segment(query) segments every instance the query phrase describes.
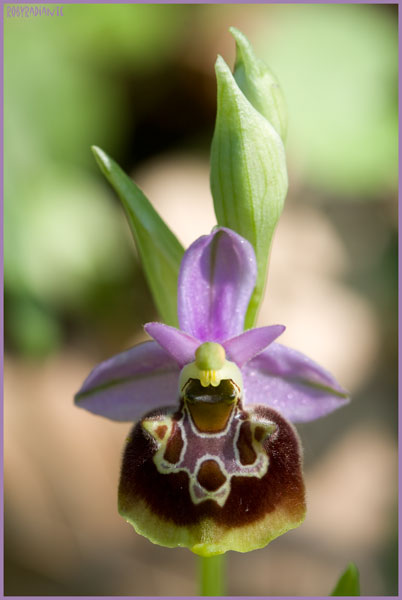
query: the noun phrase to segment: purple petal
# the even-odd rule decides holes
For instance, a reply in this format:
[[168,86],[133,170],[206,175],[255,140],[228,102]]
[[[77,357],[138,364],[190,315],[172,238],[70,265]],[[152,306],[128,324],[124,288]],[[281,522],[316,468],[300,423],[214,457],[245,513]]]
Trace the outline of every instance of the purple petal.
[[154,338],[155,341],[174,358],[181,367],[195,360],[195,351],[200,344],[200,342],[191,336],[173,327],[156,322],[146,323],[144,328],[149,335]]
[[91,412],[119,421],[136,421],[148,411],[164,406],[174,405],[178,398],[178,385],[179,369],[177,363],[155,342],[144,342],[101,363],[94,368],[75,397],[76,406],[84,408]]
[[226,228],[217,228],[210,235],[199,237],[184,254],[179,275],[178,296],[178,313],[180,328],[201,341],[221,341],[235,336],[242,332],[247,308],[256,280],[256,261],[254,251],[250,243],[239,235]]
[[255,356],[260,353],[284,332],[285,327],[281,325],[275,325],[251,329],[235,337],[225,341],[223,345],[227,353],[228,359],[234,362],[241,367]]
[[246,404],[259,404],[269,406],[277,410],[285,417],[293,422],[307,422],[324,416],[348,402],[348,393],[336,381],[334,377],[316,363],[301,353],[274,342],[269,348],[250,361],[242,370],[244,382]]

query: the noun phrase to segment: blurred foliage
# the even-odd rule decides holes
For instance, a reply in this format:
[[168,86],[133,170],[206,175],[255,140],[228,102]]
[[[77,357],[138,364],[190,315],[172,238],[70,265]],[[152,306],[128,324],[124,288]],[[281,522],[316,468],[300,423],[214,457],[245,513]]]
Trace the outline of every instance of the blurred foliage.
[[[94,144],[101,146],[127,169],[154,154],[179,146],[208,155],[216,109],[213,63],[216,50],[226,55],[224,43],[232,44],[228,26],[240,26],[254,43],[257,51],[273,68],[283,86],[290,114],[288,145],[291,184],[316,189],[324,201],[380,199],[396,190],[396,109],[397,43],[396,14],[385,7],[352,5],[262,5],[258,6],[190,5],[64,5],[62,17],[5,19],[5,276],[7,311],[10,304],[5,343],[10,350],[36,355],[52,351],[65,341],[69,330],[91,319],[106,340],[111,311],[94,290],[102,289],[109,299],[117,287],[128,298],[138,276],[138,263],[132,260],[133,248],[117,202],[99,176],[89,148]],[[127,322],[126,332],[137,323],[128,307],[114,317]],[[146,291],[137,302],[154,313]]]
[[306,183],[322,188],[330,194],[339,194],[347,197],[372,198],[395,191],[397,183],[397,130],[397,91],[398,65],[397,42],[398,38],[397,21],[388,10],[377,10],[377,6],[335,5],[276,6],[271,17],[268,36],[261,26],[259,43],[254,44],[276,70],[288,104],[289,120],[288,150],[296,165],[300,163]]
[[61,310],[71,313],[84,308],[87,297],[96,282],[107,281],[114,283],[124,280],[128,283],[131,246],[121,235],[122,223],[118,207],[113,204],[95,169],[90,147],[95,141],[116,152],[124,139],[127,118],[134,109],[128,102],[123,82],[113,86],[107,68],[141,71],[168,59],[174,38],[182,26],[186,11],[161,6],[156,19],[153,6],[70,5],[63,7],[64,17],[8,20],[5,30],[5,265],[6,289],[13,297],[6,339],[20,352],[39,355],[55,349],[62,340]]

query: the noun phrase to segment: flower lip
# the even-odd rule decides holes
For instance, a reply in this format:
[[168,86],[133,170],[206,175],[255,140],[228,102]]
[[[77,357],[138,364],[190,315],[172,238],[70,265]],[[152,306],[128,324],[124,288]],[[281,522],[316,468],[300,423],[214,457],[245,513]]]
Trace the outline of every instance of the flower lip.
[[[305,516],[304,486],[301,465],[301,450],[295,430],[280,414],[265,406],[245,413],[239,408],[241,418],[229,418],[225,432],[208,431],[208,419],[204,422],[201,413],[197,414],[201,430],[194,428],[186,411],[180,413],[167,411],[159,415],[146,416],[137,424],[129,437],[124,455],[119,490],[119,511],[137,531],[155,543],[169,547],[184,546],[201,555],[210,556],[232,550],[244,552],[262,547],[286,531],[299,525]],[[150,419],[152,431],[156,434],[161,425],[167,425],[166,435],[158,442],[150,442],[145,427]],[[223,413],[221,426],[226,426]],[[266,435],[260,436],[262,428]],[[164,458],[169,452],[169,461]]]

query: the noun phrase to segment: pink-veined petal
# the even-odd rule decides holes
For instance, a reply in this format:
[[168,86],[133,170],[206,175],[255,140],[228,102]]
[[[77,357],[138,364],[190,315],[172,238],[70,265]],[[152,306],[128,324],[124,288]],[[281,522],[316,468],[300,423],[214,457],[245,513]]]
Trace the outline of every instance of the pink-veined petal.
[[250,361],[242,369],[244,383],[245,405],[257,404],[269,406],[277,410],[286,418],[293,422],[308,422],[326,415],[345,404],[349,401],[348,392],[341,387],[332,375],[316,363],[301,353],[277,343],[273,343],[264,351]]
[[248,330],[237,336],[222,343],[226,351],[228,360],[235,362],[240,368],[254,357],[264,350],[268,346],[278,337],[282,334],[285,329],[284,325],[272,325]]
[[118,421],[136,421],[147,412],[155,408],[174,405],[178,399],[178,386],[179,368],[176,362],[155,342],[144,342],[101,363],[94,368],[75,397],[76,405],[96,414]]
[[145,331],[173,358],[174,358],[181,367],[195,360],[195,351],[200,344],[200,342],[190,335],[175,328],[158,322],[152,322],[146,324],[144,327]]
[[181,329],[203,342],[208,341],[220,342],[237,335],[243,331],[245,314],[256,280],[256,263],[254,251],[249,242],[231,230],[224,228],[217,228],[209,235],[203,236],[195,241],[186,252],[183,258],[179,275],[178,294],[178,316]]

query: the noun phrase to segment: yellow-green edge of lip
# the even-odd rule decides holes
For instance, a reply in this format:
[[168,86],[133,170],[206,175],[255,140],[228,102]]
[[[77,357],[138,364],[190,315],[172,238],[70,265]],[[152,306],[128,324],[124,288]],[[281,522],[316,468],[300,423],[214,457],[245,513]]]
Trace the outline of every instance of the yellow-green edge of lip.
[[[225,527],[214,523],[212,519],[206,518],[197,525],[189,526],[178,526],[169,521],[162,520],[156,515],[151,513],[143,501],[137,501],[136,506],[136,516],[135,520],[125,513],[123,506],[119,502],[119,511],[126,521],[132,525],[136,532],[155,544],[167,547],[185,547],[199,556],[209,557],[225,553],[230,550],[243,553],[264,547],[276,538],[290,530],[296,528],[303,522],[306,512],[305,505],[301,506],[293,518],[289,511],[277,509],[251,524],[234,527]],[[198,542],[204,536],[205,541]],[[220,541],[214,543],[214,539]]]

